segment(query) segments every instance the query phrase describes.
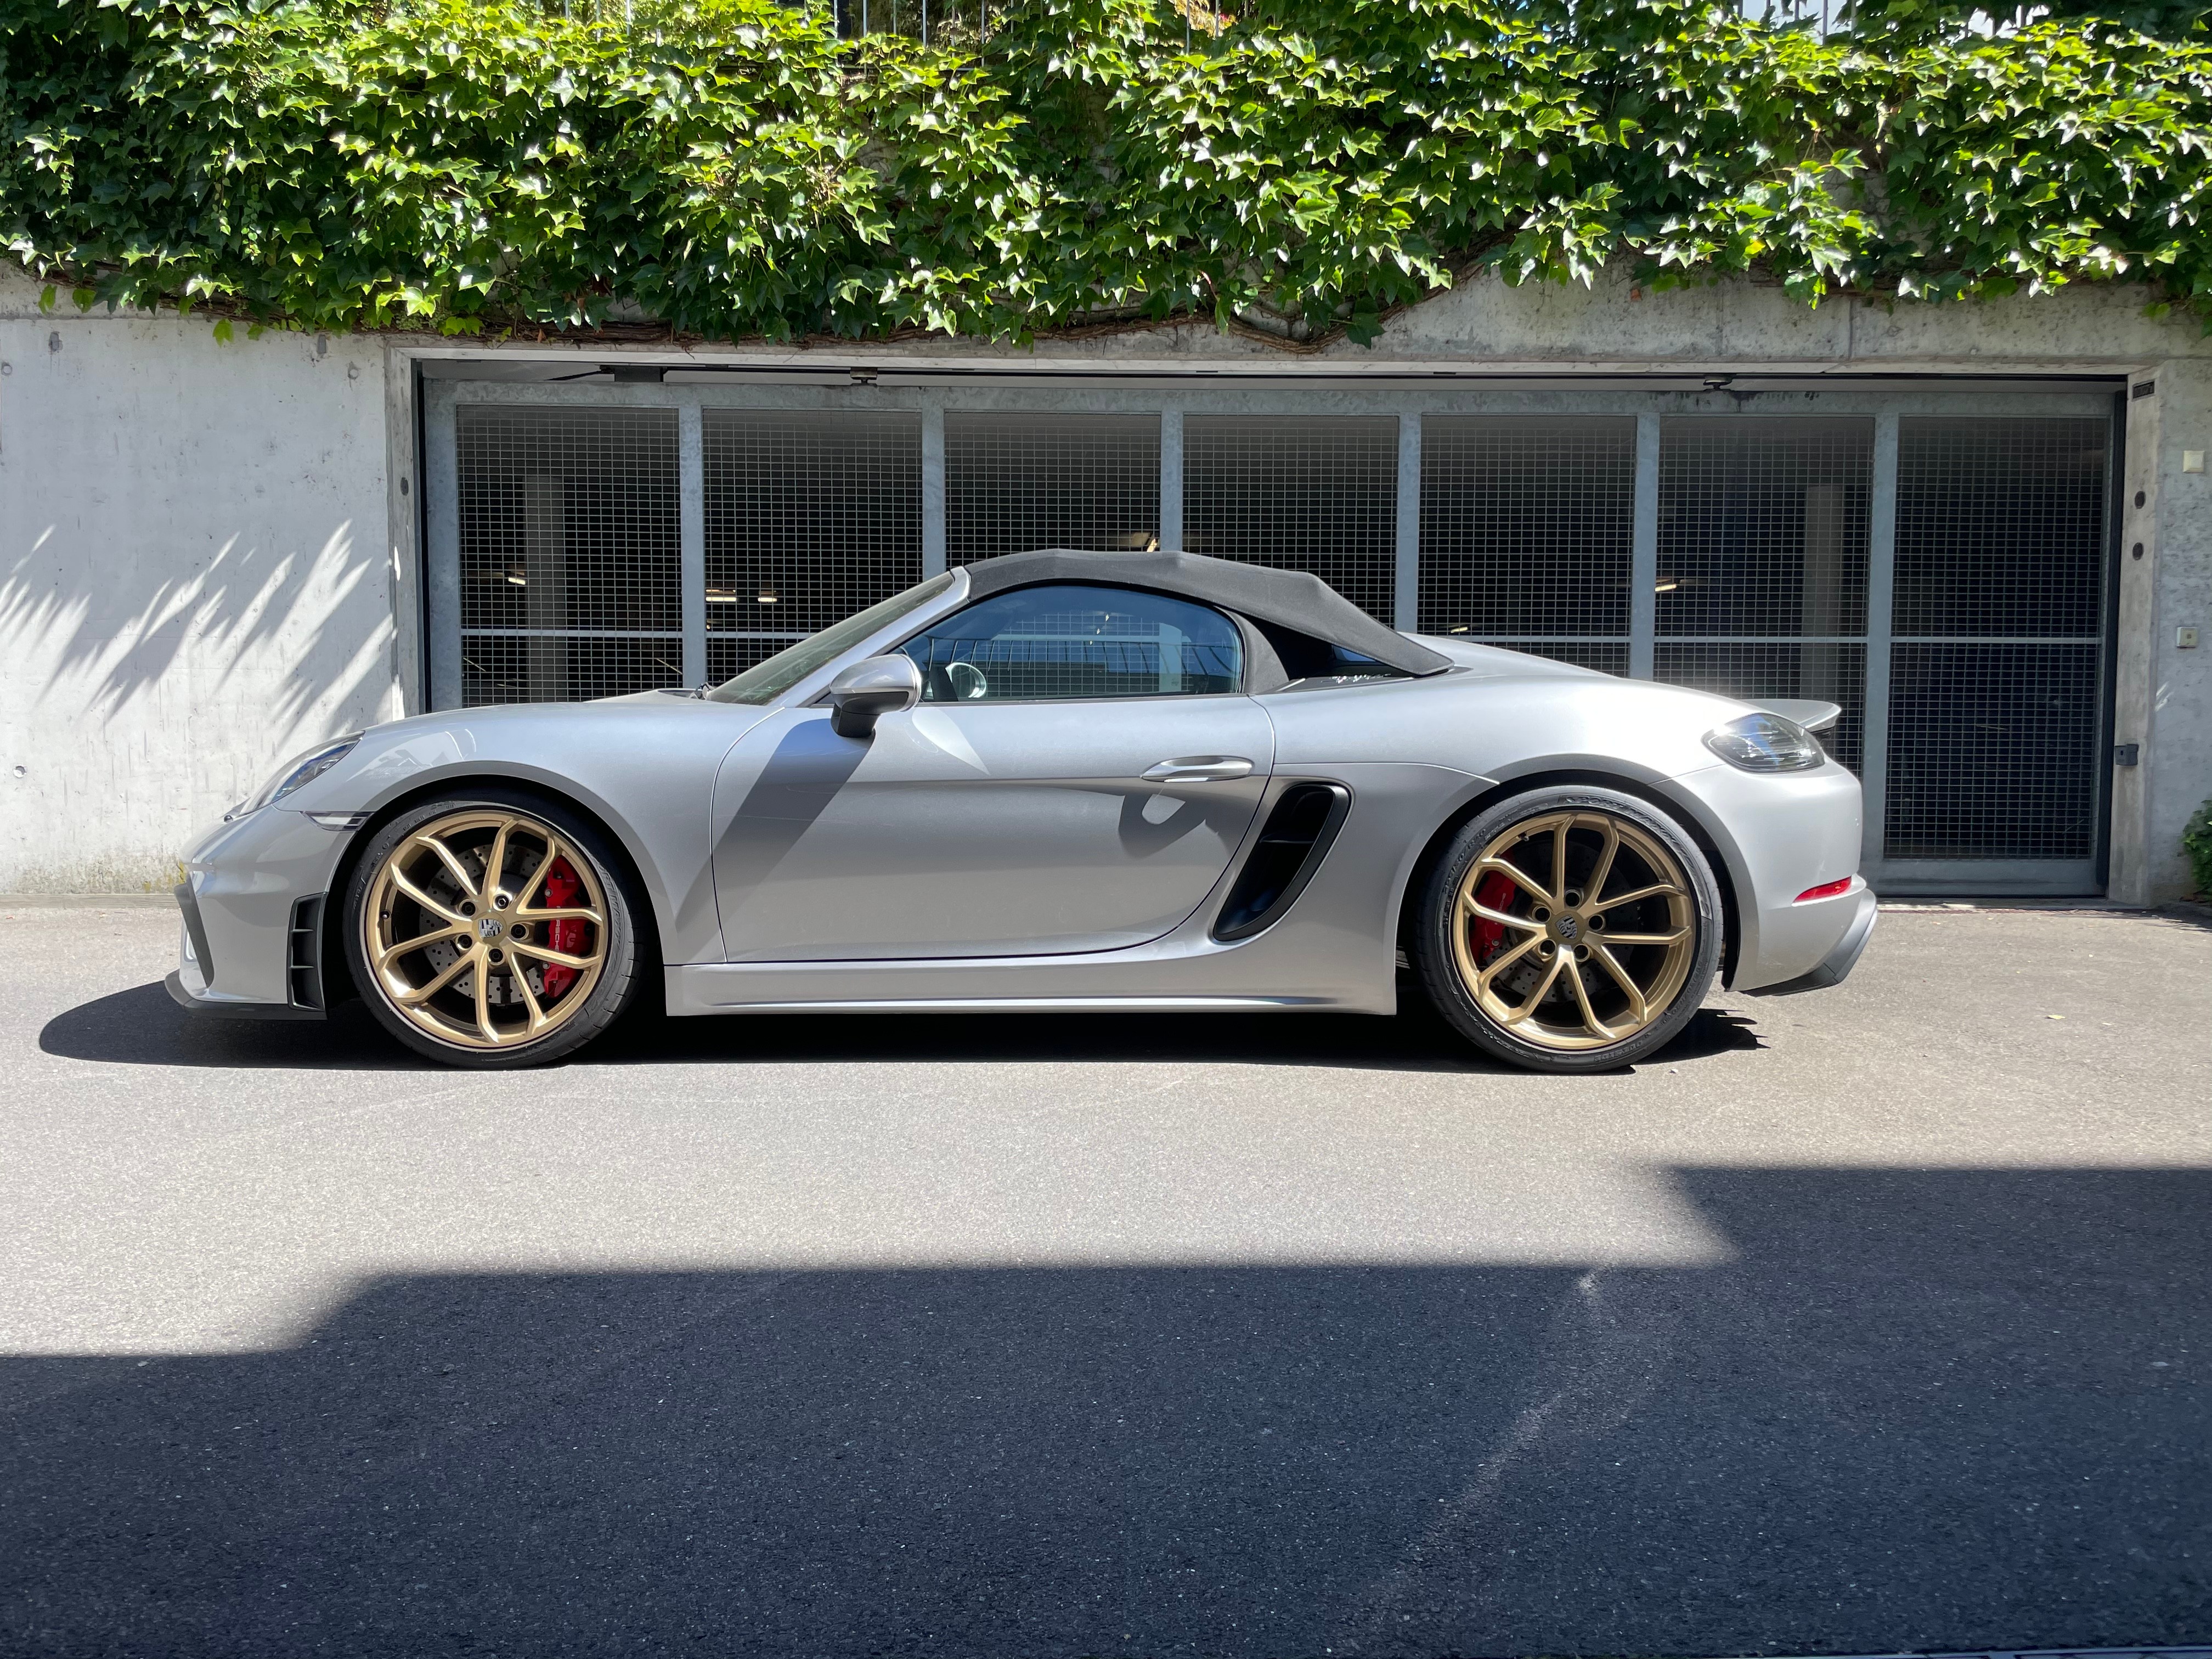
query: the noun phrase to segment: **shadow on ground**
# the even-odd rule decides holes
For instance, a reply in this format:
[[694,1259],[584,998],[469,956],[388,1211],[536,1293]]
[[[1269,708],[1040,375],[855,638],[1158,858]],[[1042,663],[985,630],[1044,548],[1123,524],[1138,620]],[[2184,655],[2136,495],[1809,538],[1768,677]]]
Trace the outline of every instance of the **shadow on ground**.
[[[1422,1004],[1395,1018],[1340,1015],[885,1013],[713,1017],[673,1019],[634,1013],[578,1056],[577,1063],[762,1062],[1162,1059],[1427,1071],[1510,1072],[1470,1049]],[[400,1070],[435,1068],[385,1034],[357,1000],[340,1006],[325,1023],[257,1022],[208,1018],[180,1010],[158,982],[104,996],[56,1015],[40,1032],[40,1050],[60,1058],[125,1065],[294,1069]],[[1669,1064],[1763,1046],[1750,1020],[1721,1009],[1701,1008],[1677,1039],[1643,1064]]]
[[1734,1252],[1726,1266],[1665,1270],[1473,1266],[495,1275],[395,1278],[368,1285],[300,1348],[235,1357],[0,1361],[11,1431],[0,1474],[0,1649],[36,1654],[424,1656],[461,1653],[874,1655],[1754,1653],[2090,1646],[2202,1640],[2212,1617],[2212,1406],[2203,1375],[2212,1304],[2212,1177],[2201,1171],[1700,1170],[1674,1178]]

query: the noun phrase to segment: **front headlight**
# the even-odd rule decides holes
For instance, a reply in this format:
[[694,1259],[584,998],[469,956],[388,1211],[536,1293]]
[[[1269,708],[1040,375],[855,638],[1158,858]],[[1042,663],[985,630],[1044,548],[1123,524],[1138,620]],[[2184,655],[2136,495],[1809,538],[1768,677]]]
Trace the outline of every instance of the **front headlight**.
[[1707,747],[1733,766],[1752,772],[1778,772],[1817,768],[1826,757],[1817,740],[1802,727],[1774,714],[1761,712],[1745,715],[1706,732],[1703,740]]
[[355,733],[317,748],[287,763],[265,786],[240,809],[241,812],[252,812],[288,797],[331,768],[358,744],[362,734]]

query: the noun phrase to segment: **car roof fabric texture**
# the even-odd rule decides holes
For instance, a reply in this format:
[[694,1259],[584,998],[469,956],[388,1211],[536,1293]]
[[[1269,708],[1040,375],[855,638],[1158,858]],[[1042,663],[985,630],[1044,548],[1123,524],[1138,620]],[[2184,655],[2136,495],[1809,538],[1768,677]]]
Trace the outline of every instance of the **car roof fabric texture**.
[[1098,551],[1048,548],[977,561],[965,566],[975,597],[1046,582],[1083,582],[1153,589],[1201,599],[1263,623],[1274,623],[1416,676],[1442,672],[1453,660],[1377,622],[1312,574],[1180,552]]

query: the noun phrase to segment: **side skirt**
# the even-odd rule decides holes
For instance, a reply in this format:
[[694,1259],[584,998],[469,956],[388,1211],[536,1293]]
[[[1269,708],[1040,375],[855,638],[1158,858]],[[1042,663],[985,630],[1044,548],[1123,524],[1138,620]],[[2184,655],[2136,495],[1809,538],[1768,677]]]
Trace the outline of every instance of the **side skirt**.
[[667,1012],[672,1016],[843,1010],[1217,1012],[1337,1011],[1386,1014],[1396,1012],[1395,978],[1388,969],[1364,974],[1327,960],[1276,964],[1276,972],[1234,947],[1154,945],[1121,957],[678,965],[665,969]]
[[736,1014],[848,1012],[1240,1012],[1345,1011],[1344,1005],[1316,998],[1133,996],[996,998],[895,999],[747,1003],[689,1012]]

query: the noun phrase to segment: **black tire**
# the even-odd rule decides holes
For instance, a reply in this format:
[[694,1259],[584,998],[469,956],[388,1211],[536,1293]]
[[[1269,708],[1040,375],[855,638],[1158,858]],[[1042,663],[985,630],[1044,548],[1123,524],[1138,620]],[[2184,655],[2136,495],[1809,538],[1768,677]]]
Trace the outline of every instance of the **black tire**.
[[[343,934],[348,963],[363,1000],[380,1024],[408,1048],[447,1065],[483,1070],[540,1066],[568,1055],[599,1036],[635,1000],[641,982],[636,903],[625,868],[602,832],[572,808],[531,792],[488,786],[462,790],[409,808],[375,831],[358,858],[343,897]],[[498,1046],[472,1046],[469,1039],[441,1037],[399,1009],[387,981],[371,961],[371,896],[392,856],[428,825],[477,813],[514,815],[552,832],[584,885],[586,900],[596,888],[600,921],[584,924],[599,951],[595,977],[579,989],[576,1005],[562,1007],[559,1021],[537,1037],[522,1036]],[[488,989],[505,981],[510,994],[526,946],[509,941],[507,967],[486,974]],[[525,1026],[543,1012],[533,998],[525,1014]],[[470,986],[481,964],[463,973],[459,984]],[[544,863],[552,865],[555,849],[548,842]],[[540,945],[552,937],[540,923]],[[536,891],[546,890],[541,875]]]
[[[1698,1010],[1718,967],[1723,930],[1720,894],[1708,860],[1692,838],[1668,815],[1639,797],[1595,786],[1540,787],[1483,809],[1458,830],[1425,884],[1415,923],[1416,957],[1425,991],[1444,1019],[1471,1042],[1492,1056],[1532,1071],[1575,1074],[1611,1070],[1638,1061],[1673,1040]],[[1604,874],[1604,893],[1583,894],[1577,886],[1607,862],[1607,823],[1614,850]],[[1554,855],[1566,863],[1565,905],[1550,905]],[[1654,896],[1637,899],[1638,877]]]

